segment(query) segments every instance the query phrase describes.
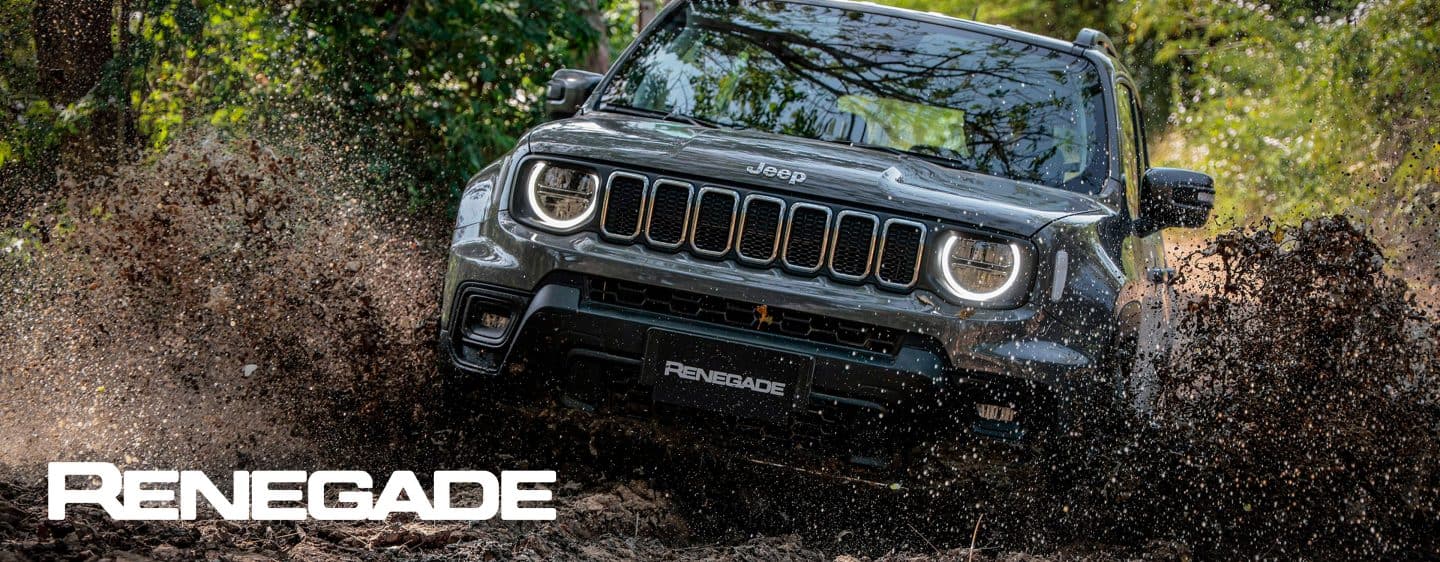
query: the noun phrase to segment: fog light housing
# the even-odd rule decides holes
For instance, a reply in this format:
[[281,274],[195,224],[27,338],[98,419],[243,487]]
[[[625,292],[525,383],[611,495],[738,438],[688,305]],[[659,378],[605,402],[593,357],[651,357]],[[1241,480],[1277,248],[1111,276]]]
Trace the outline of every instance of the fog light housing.
[[467,341],[487,345],[498,345],[506,342],[518,311],[513,303],[487,298],[483,295],[471,295],[467,300],[463,315],[462,336]]

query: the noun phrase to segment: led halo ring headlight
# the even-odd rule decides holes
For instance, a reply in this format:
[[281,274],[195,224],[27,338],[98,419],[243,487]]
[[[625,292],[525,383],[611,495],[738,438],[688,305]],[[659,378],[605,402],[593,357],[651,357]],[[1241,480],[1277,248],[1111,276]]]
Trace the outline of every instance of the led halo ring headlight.
[[559,164],[541,160],[534,163],[526,176],[523,187],[530,212],[541,225],[558,230],[569,230],[587,222],[594,214],[598,205],[600,180],[596,172],[567,164]]
[[939,249],[941,286],[955,296],[965,300],[980,303],[990,302],[1010,293],[1020,279],[1026,254],[1017,242],[988,240],[953,231],[947,234]]

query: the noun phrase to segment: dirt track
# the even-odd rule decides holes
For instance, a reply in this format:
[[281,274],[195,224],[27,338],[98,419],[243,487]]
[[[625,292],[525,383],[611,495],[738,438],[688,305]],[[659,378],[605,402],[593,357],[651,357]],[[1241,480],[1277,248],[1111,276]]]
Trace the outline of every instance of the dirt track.
[[[1192,279],[1234,281],[1235,288],[1205,289],[1221,297],[1191,300],[1190,338],[1252,342],[1170,373],[1171,395],[1196,394],[1196,381],[1218,381],[1230,388],[1317,388],[1317,394],[1228,394],[1224,404],[1174,410],[1158,433],[1137,441],[1117,440],[1104,456],[1112,472],[1055,494],[1030,477],[959,484],[941,492],[837,481],[745,461],[645,423],[604,423],[558,408],[507,409],[480,401],[457,405],[439,395],[430,340],[448,225],[444,220],[397,219],[391,203],[356,197],[367,177],[336,146],[297,151],[203,136],[180,143],[160,160],[65,184],[50,200],[7,220],[30,219],[41,226],[28,256],[0,256],[0,426],[0,557],[89,559],[93,555],[165,559],[568,558],[741,558],[931,557],[965,559],[978,521],[976,559],[1027,559],[1016,550],[1069,558],[1179,557],[1187,553],[1314,554],[1316,535],[1337,555],[1434,554],[1437,545],[1422,534],[1435,510],[1436,474],[1435,325],[1406,304],[1353,231],[1332,223],[1286,237],[1268,232],[1217,246],[1224,271],[1190,271]],[[43,462],[102,459],[128,468],[409,470],[555,468],[561,517],[554,523],[430,524],[400,521],[366,524],[116,523],[93,513],[59,526],[43,522]],[[1345,460],[1356,474],[1281,469],[1306,451]],[[1340,402],[1349,409],[1309,419],[1257,415]],[[1419,356],[1418,363],[1359,361],[1335,347],[1388,357]],[[1420,395],[1385,389],[1398,374],[1410,371]],[[1293,316],[1277,320],[1236,314],[1247,309]],[[1236,441],[1233,432],[1259,423],[1267,430]],[[1344,385],[1313,385],[1317,369]],[[1387,427],[1399,438],[1374,440],[1373,427]],[[1310,357],[1326,365],[1295,364],[1275,358]],[[1290,479],[1318,478],[1321,484],[1298,488]],[[1225,269],[1243,262],[1252,279]],[[1305,512],[1284,507],[1302,499]],[[1256,291],[1285,286],[1278,296]]]

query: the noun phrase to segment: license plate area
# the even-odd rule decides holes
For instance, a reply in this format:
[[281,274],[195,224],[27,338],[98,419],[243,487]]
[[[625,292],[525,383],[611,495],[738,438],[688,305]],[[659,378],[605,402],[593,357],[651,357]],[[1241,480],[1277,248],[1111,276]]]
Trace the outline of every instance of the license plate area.
[[794,411],[808,396],[814,361],[812,357],[760,347],[712,340],[664,330],[651,330],[647,333],[642,379],[652,383],[652,398],[657,402],[695,408],[717,413],[781,424],[788,422]]

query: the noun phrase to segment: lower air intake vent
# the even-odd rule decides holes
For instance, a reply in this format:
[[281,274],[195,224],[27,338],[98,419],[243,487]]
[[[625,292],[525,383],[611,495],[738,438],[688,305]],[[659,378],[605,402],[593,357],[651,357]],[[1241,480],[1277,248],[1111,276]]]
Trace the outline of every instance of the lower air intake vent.
[[588,278],[586,296],[593,302],[636,309],[739,329],[770,333],[808,340],[813,342],[894,355],[901,346],[904,333],[895,329],[738,300],[625,281]]

